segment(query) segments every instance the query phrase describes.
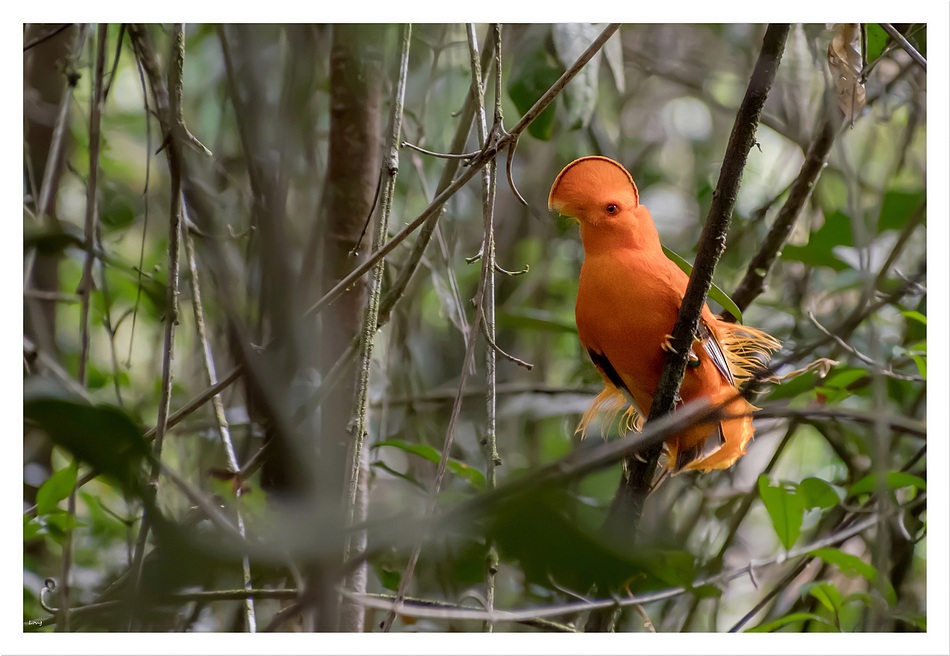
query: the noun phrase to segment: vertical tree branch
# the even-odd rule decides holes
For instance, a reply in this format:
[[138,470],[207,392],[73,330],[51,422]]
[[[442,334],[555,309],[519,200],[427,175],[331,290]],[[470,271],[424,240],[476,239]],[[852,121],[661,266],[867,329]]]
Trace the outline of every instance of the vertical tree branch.
[[[486,450],[486,481],[489,489],[494,489],[496,482],[495,466],[501,464],[496,445],[496,351],[491,345],[495,339],[494,252],[493,213],[497,178],[497,164],[494,158],[482,172],[483,239],[481,253],[485,269],[484,316],[484,326],[488,343],[486,347],[486,423],[485,434],[481,441]],[[485,144],[489,136],[485,108],[485,87],[478,55],[477,37],[474,23],[469,23],[466,27],[473,81],[472,92],[475,97],[477,118],[476,124],[479,141]],[[494,592],[495,576],[498,566],[498,555],[493,544],[489,544],[486,556],[486,610],[491,611],[494,605]],[[496,59],[496,84],[500,84],[500,37],[499,28],[497,23],[490,28],[492,33],[489,40]],[[503,129],[497,94],[494,118],[493,132]],[[493,623],[485,621],[485,632],[493,632]]]
[[[385,260],[380,260],[373,268],[368,291],[368,300],[363,318],[357,387],[356,410],[356,424],[349,456],[349,471],[345,501],[347,526],[364,522],[366,518],[368,475],[364,453],[364,441],[368,433],[368,414],[369,386],[374,340],[378,327],[378,315]],[[404,102],[408,76],[411,23],[402,27],[400,43],[400,58],[390,120],[390,133],[389,148],[383,159],[380,175],[385,181],[382,190],[378,223],[373,242],[373,250],[379,250],[386,238],[399,164],[399,152]],[[340,631],[363,632],[365,619],[365,608],[347,598],[341,602]],[[366,591],[367,566],[364,562],[347,576],[343,589],[357,594]],[[366,532],[362,530],[355,533],[348,533],[344,555],[344,564],[366,549]]]
[[88,324],[90,299],[94,286],[92,271],[95,260],[95,241],[98,223],[98,201],[99,161],[101,137],[101,114],[103,106],[103,93],[105,57],[105,43],[107,36],[107,24],[100,24],[97,31],[96,63],[92,84],[92,99],[90,111],[89,134],[89,175],[87,183],[87,192],[84,228],[84,241],[85,255],[81,277],[77,291],[81,299],[80,340],[80,350],[77,379],[80,385],[85,385],[88,360],[89,338]]
[[[213,386],[218,382],[212,349],[208,339],[201,295],[200,281],[193,241],[189,232],[185,229],[183,237],[190,277],[190,282],[195,320],[205,373],[209,384]],[[234,475],[238,476],[241,470],[233,444],[220,392],[212,397],[211,402],[216,423],[229,468]],[[249,595],[243,600],[245,622],[248,632],[255,633],[257,624],[254,597]],[[246,590],[252,590],[252,582],[249,558],[245,553],[242,557],[242,573],[243,583]],[[236,513],[237,528],[242,538],[246,538],[246,527],[241,511],[237,508]],[[236,480],[235,497],[239,498],[242,493],[241,488],[242,480]]]
[[[157,490],[163,442],[167,427],[172,389],[175,329],[178,323],[178,292],[182,211],[182,178],[181,145],[185,135],[182,106],[185,41],[183,24],[174,24],[171,37],[171,52],[166,82],[171,94],[156,94],[153,78],[153,93],[160,116],[164,115],[163,127],[166,131],[164,145],[169,168],[170,192],[168,260],[168,281],[166,289],[162,359],[162,383],[153,448],[155,463],[150,473],[148,493],[154,502]],[[132,571],[135,590],[139,586],[145,549],[150,528],[150,519],[147,510],[143,516],[133,555]],[[138,42],[136,53],[146,70],[155,63],[147,46],[145,26],[130,26],[129,31],[134,43]],[[130,615],[130,626],[134,617]]]
[[[464,357],[457,391],[445,436],[436,475],[430,489],[425,513],[427,517],[434,513],[446,470],[450,450],[454,439],[455,429],[460,412],[466,383],[472,367],[477,336],[485,318],[485,307],[484,300],[489,278],[494,272],[487,254],[491,241],[492,208],[488,199],[493,198],[494,192],[493,188],[495,161],[493,156],[488,162],[489,170],[485,184],[488,197],[485,202],[483,215],[485,227],[481,273],[473,303],[475,307],[471,334]],[[474,41],[473,26],[469,26],[470,49],[473,72],[472,94],[474,98],[473,108],[481,118],[476,124],[483,135],[486,130],[484,114],[484,97],[481,76],[481,65],[476,55],[477,45]],[[388,633],[411,583],[416,565],[421,552],[422,542],[418,541],[414,546],[400,582],[395,604],[384,620],[382,630]],[[482,140],[483,145],[487,146],[489,142]]]
[[[664,367],[649,414],[651,421],[671,412],[674,407],[685,370],[690,346],[696,333],[701,312],[711,285],[716,265],[723,251],[745,164],[750,150],[754,143],[757,125],[783,53],[790,26],[786,24],[770,24],[766,30],[761,50],[735,121],[726,149],[717,186],[700,240],[697,256],[672,334],[672,351],[667,353]],[[645,462],[629,457],[603,528],[610,538],[624,544],[632,544],[636,539],[644,504],[655,474],[662,445],[658,445],[644,455]],[[608,613],[592,613],[586,630],[610,630],[613,623]]]
[[[332,28],[332,42],[330,54],[330,131],[326,194],[326,221],[324,225],[321,278],[323,291],[333,286],[349,272],[355,262],[365,262],[373,234],[362,230],[373,208],[380,174],[378,161],[383,70],[383,49],[388,27],[380,26],[335,24]],[[327,403],[320,415],[320,459],[316,485],[317,500],[340,508],[340,515],[332,520],[342,525],[346,518],[343,512],[348,474],[347,451],[351,449],[353,438],[352,411],[357,390],[357,376],[349,375],[326,396]],[[361,330],[367,299],[366,279],[354,282],[321,317],[320,330],[321,339],[320,356],[324,374]],[[336,630],[341,619],[337,584],[345,546],[341,536],[337,560],[314,563],[309,577],[317,603],[316,626],[318,630]],[[343,618],[352,625],[353,617]]]
[[[77,291],[80,297],[80,349],[77,379],[80,386],[85,387],[89,344],[89,315],[90,299],[93,289],[92,270],[95,260],[95,242],[98,224],[98,194],[99,160],[101,136],[101,115],[103,104],[103,93],[105,56],[108,24],[99,24],[97,33],[95,70],[93,75],[89,130],[89,176],[87,184],[84,237],[85,255],[81,278]],[[73,530],[67,527],[64,535],[61,595],[61,630],[67,632],[71,630],[70,615],[70,573],[72,562]],[[74,486],[67,499],[67,515],[75,518],[76,500],[76,487]]]
[[[39,92],[39,98],[44,102],[59,102],[55,122],[51,128],[33,116],[28,104],[24,108],[24,133],[27,141],[26,150],[32,165],[43,172],[38,189],[33,189],[36,221],[41,225],[51,227],[57,225],[55,201],[64,159],[65,144],[69,138],[70,110],[79,76],[74,69],[83,52],[89,25],[79,24],[73,34],[68,34],[24,55],[26,69],[24,82]],[[33,339],[41,351],[56,353],[55,330],[56,305],[37,302],[28,292],[33,288],[45,291],[58,290],[58,256],[47,256],[32,248],[24,252],[23,281],[26,310],[24,317],[24,329]],[[54,74],[54,70],[66,63],[60,74]]]

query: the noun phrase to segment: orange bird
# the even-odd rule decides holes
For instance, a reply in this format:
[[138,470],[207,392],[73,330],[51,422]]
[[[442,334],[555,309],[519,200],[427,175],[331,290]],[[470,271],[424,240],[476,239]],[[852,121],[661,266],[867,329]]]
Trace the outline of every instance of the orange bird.
[[[639,203],[639,193],[632,177],[622,165],[605,157],[592,156],[579,159],[566,166],[555,179],[548,199],[549,208],[579,221],[585,256],[580,275],[576,307],[576,323],[581,341],[604,380],[605,386],[583,416],[577,430],[584,435],[597,414],[605,413],[604,427],[609,426],[621,410],[625,410],[622,426],[639,430],[651,406],[665,361],[664,350],[670,350],[671,334],[690,278],[664,254],[654,222],[647,209]],[[695,425],[665,441],[666,467],[675,473],[683,469],[708,470],[728,468],[742,455],[753,436],[752,413],[756,408],[736,393],[738,388],[760,364],[760,359],[780,347],[779,342],[763,331],[723,321],[704,305],[695,342],[703,348],[693,348],[679,395],[684,403],[701,397],[723,407],[724,420]]]

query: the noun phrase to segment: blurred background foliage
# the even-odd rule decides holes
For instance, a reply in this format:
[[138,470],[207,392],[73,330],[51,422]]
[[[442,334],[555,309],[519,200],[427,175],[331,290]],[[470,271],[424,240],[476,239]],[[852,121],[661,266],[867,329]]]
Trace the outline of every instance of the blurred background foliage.
[[[728,293],[735,289],[779,210],[826,115],[841,123],[826,164],[767,282],[768,289],[745,310],[744,320],[783,340],[784,373],[823,356],[837,361],[824,378],[811,372],[769,388],[757,403],[765,408],[748,455],[728,471],[673,476],[648,500],[638,547],[616,552],[597,533],[618,481],[619,465],[496,506],[463,530],[426,540],[408,593],[414,598],[479,609],[484,602],[489,540],[501,551],[493,592],[496,609],[528,609],[585,599],[595,582],[623,596],[679,586],[805,547],[877,511],[883,520],[809,559],[793,559],[623,611],[617,630],[917,631],[926,629],[926,244],[926,72],[877,25],[867,25],[867,104],[850,126],[836,103],[826,53],[833,32],[826,25],[794,25],[749,158],[716,284]],[[169,239],[169,176],[153,96],[144,105],[143,80],[125,27],[105,29],[108,94],[102,109],[98,207],[85,395],[78,396],[82,278],[97,29],[53,26],[30,25],[23,43],[57,32],[24,51],[24,158],[25,360],[23,613],[26,630],[54,630],[56,621],[40,603],[46,578],[61,583],[67,554],[73,630],[118,630],[133,626],[109,599],[133,599],[141,629],[204,631],[247,630],[241,595],[216,601],[193,593],[242,588],[240,549],[209,528],[206,513],[162,474],[157,502],[170,526],[150,537],[139,596],[126,584],[147,495],[133,473],[143,467],[142,433],[155,425],[160,401]],[[632,173],[665,245],[691,262],[738,106],[761,45],[764,25],[624,25],[522,136],[509,173],[529,205],[519,204],[501,165],[494,211],[497,265],[524,275],[495,277],[497,346],[535,366],[529,370],[499,356],[497,370],[498,483],[513,482],[581,448],[574,430],[599,381],[576,337],[572,311],[583,252],[574,222],[547,214],[546,195],[559,169],[576,157],[598,153],[621,161]],[[275,257],[293,273],[286,311],[299,341],[299,360],[273,376],[258,368],[256,381],[296,409],[325,375],[319,325],[303,314],[327,287],[320,261],[330,231],[327,215],[333,25],[228,26],[188,25],[182,109],[188,128],[214,155],[185,151],[196,184],[211,204],[213,221],[189,219],[211,352],[219,375],[246,361],[232,329],[245,325],[262,351],[274,312],[261,281]],[[401,300],[376,337],[369,387],[368,514],[370,521],[423,512],[439,459],[468,339],[480,339],[438,501],[442,511],[486,493],[484,341],[472,331],[472,299],[479,281],[483,225],[480,187],[472,182],[452,197]],[[256,473],[243,480],[231,476],[215,417],[205,403],[167,431],[161,461],[229,518],[240,507],[249,534],[267,544],[251,557],[253,588],[297,588],[303,547],[323,529],[314,507],[286,522]],[[402,140],[431,151],[448,152],[472,78],[465,26],[428,24],[412,26]],[[503,25],[502,112],[510,128],[602,31],[603,25]],[[170,406],[174,412],[209,387],[193,307],[192,277],[183,248]],[[393,195],[390,234],[397,232],[430,204],[446,161],[403,146]],[[252,388],[237,382],[221,393],[238,463],[246,463],[260,450],[268,429],[248,398]],[[393,596],[403,575],[414,537],[371,533],[367,592]],[[379,167],[394,93],[400,31],[395,25],[364,33],[383,59],[377,150],[349,154]],[[280,170],[282,250],[263,255],[252,161]],[[394,631],[483,630],[481,621],[407,617],[396,619]],[[497,622],[493,630],[583,629],[584,614],[564,613],[552,624]],[[64,101],[68,115],[61,166],[47,172],[56,119]],[[409,258],[414,235],[386,256],[384,294]],[[164,72],[169,62],[171,27],[147,26]],[[288,601],[277,594],[256,601],[257,624],[262,629]],[[896,25],[920,53],[926,56],[926,26]],[[37,215],[44,174],[50,177],[53,202]],[[241,133],[242,111],[257,135],[251,155]],[[350,421],[354,410],[344,404],[314,410]],[[79,486],[73,507],[67,497],[93,466],[104,475]],[[386,612],[369,609],[365,630],[377,630]],[[495,80],[486,70],[489,122]],[[463,151],[481,148],[473,128]],[[487,26],[478,25],[479,44],[490,43]],[[60,606],[54,590],[42,604]],[[234,57],[225,61],[223,33]]]

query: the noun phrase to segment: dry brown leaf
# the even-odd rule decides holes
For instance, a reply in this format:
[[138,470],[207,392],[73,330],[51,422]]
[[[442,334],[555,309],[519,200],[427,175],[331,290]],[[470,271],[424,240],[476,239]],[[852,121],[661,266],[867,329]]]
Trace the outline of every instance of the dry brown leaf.
[[866,92],[861,76],[863,64],[861,50],[861,35],[860,24],[848,23],[844,24],[835,24],[833,28],[833,37],[828,48],[828,63],[835,84],[839,106],[852,125],[856,117],[860,115],[866,101]]

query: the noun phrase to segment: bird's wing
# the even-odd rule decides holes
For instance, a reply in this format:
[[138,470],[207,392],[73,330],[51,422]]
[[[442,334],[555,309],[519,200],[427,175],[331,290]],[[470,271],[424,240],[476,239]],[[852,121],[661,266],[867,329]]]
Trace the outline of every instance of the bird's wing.
[[646,416],[643,410],[637,404],[630,389],[619,373],[609,360],[605,354],[599,352],[592,348],[587,347],[587,351],[593,363],[606,377],[614,387],[621,391],[628,404],[633,411],[635,416],[639,415],[643,419],[639,420],[634,418],[633,423],[643,420]]
[[[673,470],[678,471],[687,466],[692,462],[715,453],[726,443],[722,423],[719,423],[715,431],[702,443],[677,451]],[[705,321],[701,320],[698,327],[697,335],[701,342],[705,351],[720,373],[730,385],[735,386],[736,382],[723,348]]]
[[718,340],[704,320],[701,320],[698,327],[698,336],[702,343],[704,349],[723,377],[730,385],[735,386],[736,384],[735,378],[726,356]]
[[630,392],[622,378],[606,356],[606,355],[591,348],[587,348],[588,353],[592,361],[604,374],[613,385],[629,394]]

